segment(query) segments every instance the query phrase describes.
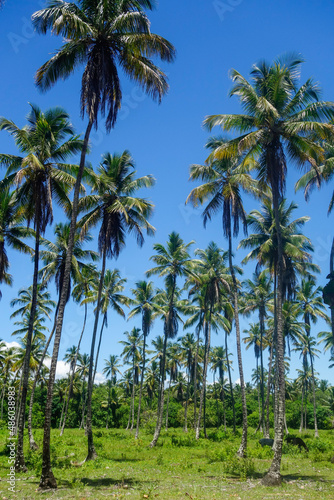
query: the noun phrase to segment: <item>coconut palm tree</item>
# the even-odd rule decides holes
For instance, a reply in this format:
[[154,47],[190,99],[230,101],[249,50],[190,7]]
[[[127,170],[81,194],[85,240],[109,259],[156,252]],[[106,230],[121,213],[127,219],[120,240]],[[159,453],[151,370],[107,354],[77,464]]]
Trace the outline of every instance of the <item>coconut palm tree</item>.
[[232,232],[235,237],[239,234],[239,223],[243,223],[244,233],[247,229],[246,216],[242,201],[240,188],[250,191],[255,190],[254,182],[248,173],[241,169],[238,157],[215,159],[213,154],[217,148],[225,147],[226,141],[214,138],[209,140],[207,146],[212,152],[206,165],[193,165],[190,170],[190,179],[204,181],[205,183],[193,189],[189,195],[186,202],[190,201],[195,206],[208,202],[202,214],[204,226],[218,212],[222,212],[223,232],[228,241],[229,266],[232,279],[232,294],[236,332],[237,349],[240,380],[242,395],[243,421],[243,430],[241,443],[238,452],[238,456],[245,456],[247,445],[247,411],[243,370],[241,352],[240,336],[239,315],[238,286],[233,265],[232,248]]
[[214,383],[215,395],[217,402],[217,427],[221,426],[221,420],[218,408],[217,388],[215,382],[215,375],[218,370],[218,384],[217,384],[220,388],[220,396],[223,406],[223,416],[224,428],[226,432],[226,420],[225,405],[224,382],[224,374],[227,369],[227,362],[226,351],[223,346],[217,346],[212,349],[211,358],[211,368],[214,374]]
[[142,357],[141,376],[139,394],[138,410],[135,439],[138,439],[139,434],[139,430],[143,385],[145,373],[146,355],[146,341],[151,329],[153,322],[158,310],[155,301],[155,295],[153,281],[142,280],[136,283],[136,289],[130,289],[135,298],[130,302],[135,306],[129,314],[127,319],[129,319],[141,313],[142,323],[141,327],[143,334],[143,348]]
[[54,198],[61,206],[69,208],[68,193],[75,181],[68,171],[74,170],[64,165],[65,160],[80,151],[83,142],[76,136],[70,123],[68,114],[62,108],[53,108],[43,113],[37,106],[31,105],[31,110],[27,117],[28,124],[21,129],[10,120],[0,117],[0,130],[7,130],[15,141],[17,147],[22,155],[0,154],[0,163],[7,166],[7,177],[1,182],[5,185],[11,183],[17,186],[17,201],[21,205],[28,223],[33,222],[35,233],[35,243],[33,285],[30,324],[27,340],[27,360],[23,368],[23,377],[21,401],[21,413],[19,417],[18,440],[15,466],[17,470],[26,470],[23,451],[24,415],[28,385],[28,364],[37,296],[40,238],[44,233],[48,225],[53,219],[53,202]]
[[314,360],[311,347],[311,321],[314,325],[319,317],[324,319],[329,323],[329,319],[324,311],[325,307],[322,299],[321,292],[322,291],[320,287],[315,288],[316,284],[312,278],[302,279],[300,286],[297,291],[296,298],[299,303],[304,322],[305,322],[305,330],[306,336],[309,341],[308,352],[310,359],[312,378],[313,404],[314,414],[315,437],[319,437],[317,425],[316,410],[315,390],[314,367]]
[[81,399],[82,405],[82,415],[81,419],[80,428],[85,427],[85,412],[87,400],[87,396],[85,393],[85,383],[89,372],[89,368],[90,362],[89,355],[85,353],[81,355],[79,352],[77,363],[77,372],[79,377],[82,381],[82,395]]
[[49,29],[66,38],[66,42],[56,54],[38,70],[36,77],[37,85],[43,90],[47,90],[55,84],[58,79],[66,78],[80,65],[85,65],[82,81],[80,99],[82,116],[87,114],[88,120],[74,194],[68,257],[65,273],[65,287],[63,293],[64,297],[60,307],[50,375],[51,380],[46,415],[45,455],[41,483],[42,488],[56,487],[56,481],[51,471],[50,456],[51,395],[55,376],[63,319],[63,311],[67,290],[79,199],[79,189],[83,173],[90,134],[93,127],[98,125],[98,114],[107,115],[106,124],[107,133],[114,126],[122,99],[119,68],[123,69],[126,74],[143,88],[145,92],[160,102],[168,87],[165,75],[153,62],[151,58],[157,56],[166,61],[172,61],[176,51],[168,41],[157,35],[151,33],[149,21],[144,12],[144,8],[153,9],[153,3],[149,0],[139,0],[134,3],[116,0],[111,3],[100,0],[93,3],[85,0],[80,0],[72,3],[62,1],[50,2],[48,6],[33,15],[33,24],[39,33],[45,34]]
[[[137,191],[144,187],[151,187],[155,181],[150,175],[137,178],[133,160],[129,152],[125,151],[122,155],[112,155],[108,153],[104,154],[96,175],[92,170],[91,173],[92,194],[82,199],[81,209],[89,208],[89,212],[80,221],[83,233],[90,227],[100,223],[98,244],[100,253],[102,257],[102,266],[96,303],[95,319],[92,337],[90,360],[93,364],[97,329],[102,302],[102,294],[107,258],[117,258],[124,247],[126,233],[134,234],[140,247],[144,242],[144,230],[149,235],[153,235],[155,230],[148,220],[152,213],[153,205],[145,199],[136,196]],[[88,380],[87,411],[88,460],[94,459],[96,455],[93,442],[93,436],[91,426],[91,400],[93,385],[93,372],[91,368]]]
[[176,382],[178,376],[178,372],[180,359],[180,355],[179,344],[171,342],[167,344],[166,357],[166,372],[169,373],[168,394],[167,398],[166,415],[166,423],[165,430],[168,431],[169,402],[170,397],[170,393],[171,383]]
[[117,355],[110,355],[108,359],[105,359],[105,365],[103,369],[103,373],[107,378],[110,377],[108,385],[108,401],[107,412],[106,429],[108,429],[109,421],[109,416],[111,397],[111,390],[116,384],[117,377],[117,373],[121,374],[119,367],[120,367],[119,363],[119,359]]
[[166,356],[167,339],[172,339],[177,335],[178,327],[178,323],[176,302],[178,294],[176,282],[178,277],[191,273],[192,262],[188,250],[193,243],[193,240],[186,245],[176,232],[172,232],[169,236],[166,247],[161,244],[155,244],[153,247],[156,254],[149,258],[157,265],[146,272],[147,277],[157,274],[161,277],[165,277],[166,292],[160,294],[161,306],[164,305],[164,310],[163,314],[164,320],[164,342],[162,358],[160,386],[158,409],[157,422],[152,442],[150,444],[151,448],[155,446],[159,437],[162,423],[164,399],[165,364]]
[[187,421],[188,406],[191,380],[194,384],[195,370],[195,362],[197,350],[197,345],[194,333],[186,333],[184,336],[178,339],[180,343],[180,355],[182,363],[186,370],[187,380],[186,399],[185,403],[184,424],[184,432],[188,432]]
[[277,322],[276,346],[279,371],[279,416],[275,452],[271,466],[263,481],[267,485],[281,484],[280,470],[284,427],[285,384],[284,367],[284,346],[282,330],[283,278],[283,253],[281,229],[279,223],[279,201],[284,196],[288,158],[298,165],[316,165],[314,158],[320,159],[323,154],[323,149],[314,139],[314,130],[318,139],[329,139],[333,134],[333,126],[325,122],[334,117],[334,103],[320,102],[318,85],[310,79],[299,88],[300,67],[303,60],[300,56],[291,55],[278,59],[271,64],[262,61],[253,66],[251,73],[252,81],[250,82],[234,69],[230,72],[234,84],[230,94],[238,97],[244,112],[243,114],[229,114],[208,116],[205,120],[205,124],[210,130],[215,126],[221,126],[223,130],[241,132],[240,136],[217,148],[214,155],[217,159],[242,154],[244,163],[257,159],[259,178],[263,185],[269,185],[272,189],[274,218],[277,234],[277,291],[275,315]]
[[[12,248],[21,252],[32,255],[34,251],[22,240],[25,238],[33,235],[32,230],[24,226],[24,215],[17,202],[17,196],[15,191],[10,192],[9,187],[3,187],[0,191],[0,284],[3,283],[10,285],[12,284],[12,277],[8,272],[10,265],[7,253],[7,247]],[[0,292],[0,300],[1,298],[1,290]]]

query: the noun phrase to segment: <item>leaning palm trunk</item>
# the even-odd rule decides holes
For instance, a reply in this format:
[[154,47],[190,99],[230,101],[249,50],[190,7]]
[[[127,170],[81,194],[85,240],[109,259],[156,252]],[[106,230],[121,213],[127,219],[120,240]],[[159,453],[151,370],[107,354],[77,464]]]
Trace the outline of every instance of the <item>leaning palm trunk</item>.
[[106,324],[106,315],[104,315],[101,327],[99,339],[95,361],[94,368],[93,380],[93,384],[94,384],[97,368],[97,366],[99,355],[102,338],[103,331],[104,327]]
[[229,220],[229,230],[228,234],[229,246],[229,264],[231,276],[232,277],[233,289],[232,293],[233,295],[234,314],[236,333],[237,352],[239,372],[241,390],[242,404],[242,409],[243,425],[241,443],[237,453],[237,455],[241,457],[245,457],[247,452],[247,411],[246,398],[244,378],[243,370],[241,349],[240,334],[239,316],[238,297],[238,293],[237,284],[232,261],[232,247],[231,224],[231,220]]
[[52,471],[51,464],[50,448],[51,426],[51,419],[53,392],[62,328],[65,308],[67,300],[70,280],[70,275],[75,234],[79,200],[79,196],[82,177],[85,165],[85,161],[89,138],[93,123],[92,119],[89,120],[85,134],[81,155],[79,168],[75,185],[72,209],[70,229],[64,273],[64,279],[60,298],[53,352],[51,362],[45,413],[42,464],[42,471],[40,483],[40,489],[57,488],[57,483]]
[[85,302],[85,308],[84,321],[82,330],[76,351],[75,357],[73,362],[73,366],[69,387],[69,391],[66,403],[65,409],[60,435],[61,436],[63,435],[66,423],[67,416],[70,398],[71,398],[73,390],[73,386],[76,367],[78,357],[80,350],[81,343],[83,335],[85,328],[87,316],[87,305]]
[[166,354],[167,340],[167,332],[165,332],[162,361],[161,370],[160,376],[161,375],[158,405],[157,418],[157,422],[153,438],[150,444],[151,448],[155,446],[158,440],[160,433],[162,425],[163,414],[164,400],[164,393],[165,371]]
[[196,428],[196,432],[195,436],[197,441],[199,439],[200,429],[203,405],[205,394],[207,371],[209,356],[210,345],[211,337],[211,319],[212,307],[210,313],[209,323],[206,323],[205,347],[205,352],[203,372],[203,379],[201,392],[200,397],[200,403],[199,407],[198,418]]
[[35,375],[31,392],[29,407],[28,422],[28,426],[29,444],[31,450],[37,450],[39,447],[35,441],[33,436],[32,427],[32,414],[34,399],[35,391],[39,377],[40,372],[43,365],[46,354],[54,334],[56,326],[57,314],[58,312],[59,302],[58,302],[55,313],[54,320],[54,324],[51,332],[43,351],[37,370]]
[[91,350],[90,357],[88,378],[87,395],[87,406],[86,429],[88,441],[88,453],[85,461],[94,460],[97,456],[94,445],[93,441],[92,422],[92,396],[94,380],[93,377],[93,368],[94,358],[95,344],[100,311],[101,305],[101,301],[104,278],[106,265],[106,248],[104,248],[102,258],[102,266],[100,279],[98,293],[97,304],[96,308],[94,325],[91,344]]
[[278,181],[272,183],[273,206],[275,218],[275,225],[277,236],[277,251],[278,255],[277,268],[277,287],[276,308],[275,312],[277,328],[276,351],[278,370],[278,387],[279,391],[278,396],[278,406],[277,425],[275,431],[275,449],[272,463],[268,472],[264,477],[262,481],[264,485],[281,485],[281,476],[280,472],[281,464],[284,429],[285,401],[285,377],[284,354],[284,345],[282,317],[282,273],[283,269],[282,250],[282,239],[279,215],[279,196]]
[[143,329],[144,337],[143,341],[144,343],[143,347],[142,362],[141,380],[140,382],[139,397],[138,408],[137,419],[136,428],[135,439],[137,440],[139,436],[140,415],[141,413],[141,406],[143,387],[145,369],[146,357],[146,340],[148,333],[146,326],[143,325]]
[[34,263],[32,298],[29,321],[28,329],[25,348],[25,354],[22,373],[22,389],[20,399],[20,409],[18,419],[18,436],[16,452],[15,470],[19,472],[22,471],[27,471],[24,458],[23,444],[25,421],[26,400],[27,396],[29,380],[29,375],[31,348],[34,321],[36,312],[37,304],[38,275],[39,255],[40,233],[40,214],[39,198],[37,195],[35,204],[36,210],[35,227],[36,227]]
[[229,384],[231,397],[233,416],[233,432],[235,435],[236,431],[236,423],[235,404],[234,397],[232,380],[231,373],[231,369],[229,361],[228,352],[227,335],[227,331],[225,334],[225,346],[227,363],[229,380]]

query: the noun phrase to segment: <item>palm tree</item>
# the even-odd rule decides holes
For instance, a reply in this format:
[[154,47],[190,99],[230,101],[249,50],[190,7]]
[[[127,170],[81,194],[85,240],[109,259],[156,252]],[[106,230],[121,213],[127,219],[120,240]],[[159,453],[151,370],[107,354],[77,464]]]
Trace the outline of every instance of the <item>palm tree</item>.
[[225,265],[227,258],[227,253],[218,248],[214,242],[210,242],[206,250],[197,249],[194,254],[200,258],[195,271],[195,274],[189,278],[189,282],[195,282],[193,290],[202,289],[204,294],[204,308],[205,308],[203,325],[205,341],[205,348],[203,374],[203,381],[200,399],[199,413],[196,428],[196,438],[198,440],[200,429],[203,405],[205,398],[206,382],[209,359],[211,336],[211,332],[212,326],[216,331],[219,326],[226,328],[230,327],[225,317],[219,314],[223,308],[223,298],[230,290],[229,283],[229,277]]
[[[132,414],[131,426],[131,430],[133,430],[134,422],[135,389],[135,388],[138,383],[139,375],[139,364],[142,359],[143,334],[140,333],[141,329],[135,327],[129,332],[124,332],[128,340],[118,342],[125,346],[124,347],[122,354],[124,361],[132,364],[132,396],[131,401],[130,415]],[[130,424],[130,417],[129,422]]]
[[281,484],[280,470],[284,427],[285,386],[284,365],[284,346],[282,330],[283,275],[282,236],[279,221],[279,203],[284,193],[288,158],[300,165],[315,165],[314,156],[320,158],[324,151],[314,139],[314,130],[318,139],[329,139],[333,133],[333,126],[323,122],[334,117],[334,104],[319,101],[319,87],[310,79],[298,89],[300,66],[303,61],[300,56],[291,55],[277,60],[271,65],[263,61],[253,66],[251,73],[252,79],[251,83],[235,70],[231,70],[231,77],[234,83],[230,95],[237,95],[245,114],[215,115],[206,117],[205,124],[210,130],[219,124],[225,131],[239,131],[242,135],[217,148],[215,152],[215,158],[223,158],[235,155],[236,151],[243,156],[243,162],[258,160],[259,178],[263,185],[270,185],[273,196],[273,207],[277,237],[277,291],[275,315],[277,322],[276,346],[279,372],[279,414],[274,457],[269,471],[263,479],[263,484],[272,485]]
[[130,302],[135,306],[129,314],[129,319],[141,313],[142,321],[143,343],[142,361],[140,387],[139,394],[138,410],[135,438],[138,440],[140,419],[143,385],[145,373],[146,355],[146,341],[152,326],[154,318],[157,312],[157,307],[155,300],[154,286],[152,281],[142,280],[136,283],[136,289],[130,289],[135,298]]
[[[256,361],[256,366],[255,373],[259,375],[259,368],[258,363],[260,356],[262,359],[262,347],[261,343],[262,337],[259,324],[250,323],[248,329],[244,329],[244,333],[249,335],[243,338],[243,341],[246,345],[246,351],[251,347],[255,348],[254,349],[254,354]],[[264,430],[264,401],[263,384],[262,386],[263,378],[263,366],[261,366],[261,376],[257,380],[258,385],[257,385],[259,401],[259,424],[257,429]],[[260,403],[260,393],[261,395],[261,400],[262,406]]]
[[[28,288],[21,288],[18,292],[18,297],[14,299],[10,302],[10,307],[20,306],[11,314],[10,319],[15,318],[20,315],[22,316],[30,314],[32,302],[32,297],[33,287],[29,286]],[[37,287],[36,314],[38,316],[45,316],[50,320],[50,314],[52,310],[57,304],[51,299],[51,293],[45,290],[45,284],[43,287],[40,283]]]
[[228,241],[229,266],[233,284],[232,295],[236,333],[237,350],[240,382],[242,397],[243,427],[242,438],[238,453],[240,457],[245,457],[247,446],[247,409],[241,351],[240,336],[238,292],[238,286],[233,265],[232,250],[232,232],[235,237],[239,234],[239,223],[243,223],[244,233],[247,229],[246,216],[241,197],[240,186],[249,191],[254,190],[254,183],[249,174],[240,169],[238,157],[216,159],[212,157],[215,150],[224,147],[226,141],[219,139],[211,139],[206,146],[212,150],[211,156],[206,165],[193,165],[190,170],[190,179],[204,181],[205,183],[193,189],[189,195],[186,202],[190,201],[194,206],[209,201],[202,214],[204,226],[217,212],[222,211],[223,232]]
[[305,330],[306,336],[309,341],[308,352],[310,359],[312,378],[313,404],[314,414],[315,437],[319,437],[317,425],[316,410],[315,390],[314,367],[314,360],[311,347],[311,321],[314,325],[317,321],[318,317],[321,317],[329,322],[329,318],[324,311],[325,307],[322,300],[321,291],[322,291],[320,287],[315,288],[315,281],[311,278],[306,279],[302,279],[300,286],[298,289],[296,297],[299,302],[305,324]]
[[[225,408],[224,385],[224,374],[227,369],[227,362],[226,351],[223,346],[218,346],[213,349],[211,355],[211,368],[214,374],[214,381],[216,372],[218,369],[218,387],[220,384],[220,395],[223,406],[223,414],[224,428],[226,432],[226,419]],[[216,388],[215,381],[214,382],[215,395],[217,402],[217,428],[221,425],[220,415],[218,411],[218,401]]]
[[166,289],[165,294],[159,294],[165,304],[164,317],[164,341],[162,357],[160,386],[158,408],[157,422],[152,442],[150,444],[151,448],[155,446],[159,437],[162,423],[164,398],[165,364],[167,343],[168,339],[172,339],[177,335],[178,325],[176,302],[177,296],[177,287],[176,282],[177,278],[189,273],[191,268],[191,259],[187,249],[193,244],[193,240],[186,245],[176,232],[172,232],[169,236],[166,247],[161,244],[155,244],[153,247],[156,253],[149,258],[157,265],[145,273],[149,277],[156,273],[161,277],[165,277]]
[[178,339],[180,343],[180,352],[181,360],[186,370],[187,379],[186,400],[185,404],[184,423],[184,431],[188,433],[187,421],[187,417],[189,397],[190,387],[191,381],[195,382],[194,381],[195,373],[195,362],[197,349],[196,348],[197,344],[196,343],[195,335],[192,333],[186,333],[184,336]]
[[107,412],[106,429],[108,429],[109,419],[109,415],[111,396],[111,389],[116,385],[117,373],[121,374],[119,367],[119,359],[117,355],[110,355],[108,359],[105,359],[105,366],[103,369],[103,373],[107,378],[110,377],[108,385],[108,401]]
[[[17,196],[15,191],[11,192],[7,186],[0,190],[0,284],[3,283],[10,285],[12,284],[12,277],[8,272],[10,265],[7,253],[7,247],[15,249],[23,253],[33,254],[32,249],[21,240],[32,235],[32,230],[23,226],[24,219],[24,215],[17,202]],[[0,292],[0,299],[1,297],[1,290]]]
[[171,383],[176,382],[178,375],[179,364],[180,360],[179,344],[170,342],[167,346],[166,357],[166,372],[169,373],[168,395],[167,399],[166,416],[166,424],[165,428],[168,432],[168,425],[169,407],[170,391]]
[[65,272],[65,285],[57,323],[55,343],[50,372],[50,380],[46,415],[45,448],[41,483],[41,487],[46,489],[56,487],[56,481],[51,471],[50,456],[50,436],[52,393],[52,386],[54,382],[63,320],[63,311],[69,278],[71,259],[78,208],[80,186],[83,173],[91,128],[98,125],[98,113],[107,114],[106,125],[107,132],[114,126],[122,98],[118,68],[121,67],[130,78],[140,85],[150,95],[159,102],[168,89],[165,75],[149,58],[157,56],[166,61],[172,61],[176,51],[168,41],[157,35],[151,33],[148,19],[142,9],[153,9],[153,3],[149,0],[139,0],[134,3],[116,0],[111,3],[100,0],[93,3],[85,0],[79,0],[75,3],[63,2],[50,2],[48,7],[33,14],[33,24],[39,33],[45,34],[49,29],[57,34],[65,37],[66,42],[56,54],[38,70],[36,77],[37,85],[43,90],[47,90],[55,84],[58,79],[67,78],[79,64],[85,64],[81,88],[81,116],[88,115],[88,120],[74,194],[68,257]]
[[[134,162],[130,154],[126,151],[121,155],[112,155],[108,153],[104,155],[97,174],[91,173],[92,194],[82,199],[82,208],[90,208],[89,213],[82,218],[81,223],[83,233],[90,227],[100,223],[99,239],[98,241],[99,251],[102,256],[102,266],[96,304],[95,320],[93,329],[90,359],[93,364],[96,336],[100,311],[102,304],[102,292],[107,258],[117,258],[125,245],[125,233],[133,233],[136,237],[138,245],[142,246],[144,242],[143,230],[149,235],[154,234],[155,229],[148,221],[154,206],[148,201],[142,198],[136,197],[136,193],[140,188],[153,186],[154,181],[153,176],[135,177]],[[92,365],[91,367],[88,382],[87,410],[88,460],[94,459],[96,455],[93,442],[93,436],[91,426],[91,399],[93,386]]]
[[28,364],[37,296],[39,254],[40,238],[44,233],[48,225],[53,219],[52,198],[56,199],[59,204],[68,208],[69,202],[67,195],[74,182],[74,178],[64,170],[71,170],[69,166],[65,166],[63,162],[82,148],[82,141],[76,136],[70,123],[68,114],[62,108],[53,108],[43,113],[38,107],[31,105],[31,110],[27,117],[28,124],[21,129],[11,121],[4,118],[0,118],[0,130],[6,130],[12,135],[19,150],[24,156],[5,154],[0,154],[0,163],[8,166],[7,175],[2,184],[14,183],[17,187],[17,201],[22,205],[25,217],[29,223],[33,221],[35,232],[35,243],[33,285],[31,312],[31,322],[27,339],[27,357],[23,369],[23,377],[21,401],[21,412],[19,418],[18,440],[15,466],[17,470],[26,470],[23,451],[24,415],[28,385]]

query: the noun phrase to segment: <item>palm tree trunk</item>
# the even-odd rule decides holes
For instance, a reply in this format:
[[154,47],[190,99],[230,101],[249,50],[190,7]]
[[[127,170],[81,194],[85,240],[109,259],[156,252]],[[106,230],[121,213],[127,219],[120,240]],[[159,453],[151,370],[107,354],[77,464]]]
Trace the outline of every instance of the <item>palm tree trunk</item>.
[[216,405],[217,423],[217,429],[219,428],[220,424],[219,406],[218,400],[217,389],[215,381],[215,376],[216,370],[214,370],[213,373],[213,384],[215,397]]
[[171,380],[169,380],[168,395],[167,400],[166,415],[166,419],[165,430],[168,431],[168,420],[169,406],[170,394],[170,390]]
[[164,339],[163,354],[162,359],[161,372],[161,376],[159,396],[157,416],[157,422],[153,438],[150,444],[150,447],[153,448],[156,444],[158,440],[160,434],[162,423],[163,414],[164,400],[164,393],[165,371],[166,358],[167,338],[167,332],[165,332]]
[[15,470],[19,472],[21,471],[25,472],[27,469],[25,462],[23,448],[23,444],[25,421],[26,401],[28,389],[30,364],[31,346],[34,322],[37,306],[38,278],[39,256],[40,234],[40,210],[41,210],[39,197],[37,194],[35,205],[35,226],[36,230],[35,243],[34,266],[33,281],[32,298],[29,321],[25,350],[25,354],[22,375],[22,390],[20,400],[20,410],[18,420],[18,434],[15,466]]
[[[333,279],[334,275],[334,237],[333,237],[331,250],[330,255],[330,273],[332,277],[331,279]],[[331,315],[331,324],[333,340],[333,347],[334,345],[334,307],[330,307]]]
[[267,391],[265,406],[266,408],[266,419],[265,434],[264,438],[269,438],[269,427],[270,429],[269,416],[270,397],[271,381],[272,362],[273,354],[273,348],[271,344],[270,348],[269,363],[268,370]]
[[42,464],[42,472],[39,487],[43,489],[57,488],[57,483],[52,471],[51,464],[50,448],[51,426],[51,419],[53,392],[61,335],[65,308],[67,300],[70,281],[70,274],[75,234],[81,183],[83,173],[85,165],[85,161],[89,138],[93,123],[90,119],[86,130],[80,159],[80,163],[74,190],[69,238],[64,273],[64,279],[61,294],[58,313],[53,352],[51,362],[45,413]]
[[203,371],[203,379],[201,392],[200,397],[200,403],[197,422],[196,429],[196,440],[200,439],[199,438],[201,422],[202,413],[204,398],[206,383],[207,371],[209,355],[211,335],[211,326],[212,304],[210,307],[209,322],[206,323],[205,348],[204,364]]
[[315,387],[315,379],[314,372],[313,357],[310,351],[309,352],[311,365],[312,379],[312,384],[313,402],[314,422],[315,437],[318,438],[319,436],[317,423],[316,410],[316,406]]
[[234,318],[235,319],[236,335],[237,353],[239,372],[241,390],[242,404],[242,409],[243,423],[241,443],[237,453],[237,455],[241,457],[245,457],[247,452],[247,409],[245,387],[243,370],[241,349],[240,334],[239,316],[238,297],[238,292],[237,283],[234,271],[232,259],[232,244],[231,223],[231,219],[229,219],[229,229],[228,233],[229,249],[228,256],[229,254],[229,261],[230,273],[232,278],[233,288]]
[[[280,222],[279,217],[279,188],[277,179],[272,184],[273,205],[275,220],[275,225],[277,237],[277,251],[278,255],[277,268],[277,291],[275,315],[277,320],[276,354],[278,362],[278,383],[279,387],[278,402],[278,413],[277,426],[275,430],[275,449],[272,463],[268,472],[262,481],[264,485],[280,485],[282,481],[280,471],[281,465],[284,430],[285,400],[285,377],[284,354],[283,321],[282,323],[282,304],[283,300],[282,293],[283,288],[282,285],[283,263],[282,254],[282,239]],[[277,166],[274,163],[274,168]]]
[[67,416],[70,398],[71,398],[73,390],[73,386],[76,367],[78,357],[80,350],[81,343],[86,324],[87,314],[87,305],[85,302],[85,306],[84,321],[83,326],[76,351],[75,358],[73,362],[73,366],[72,373],[70,381],[69,391],[66,403],[65,411],[62,425],[60,435],[61,436],[63,435],[66,423]]
[[133,353],[133,377],[132,396],[132,403],[131,422],[131,426],[130,430],[132,431],[134,426],[134,415],[135,397],[135,384],[136,376],[135,378],[136,373],[135,368],[135,357]]
[[188,366],[187,388],[186,397],[185,407],[184,422],[184,432],[187,433],[188,431],[187,420],[188,404],[189,396],[190,378],[190,369]]
[[194,382],[194,430],[196,427],[196,423],[197,403],[197,375],[198,359],[199,347],[200,333],[200,329],[198,329],[197,334],[197,341],[195,357],[194,379],[193,384]]
[[146,340],[148,333],[147,329],[145,325],[142,325],[142,329],[144,334],[144,336],[143,343],[144,341],[143,350],[143,361],[142,368],[140,385],[139,394],[138,411],[137,416],[137,420],[135,438],[137,440],[139,436],[140,415],[141,413],[141,406],[143,387],[144,377],[146,358]]
[[263,338],[265,330],[264,321],[264,313],[260,312],[259,316],[260,316],[259,320],[260,324],[260,355],[261,377],[260,383],[261,399],[261,424],[263,431],[263,436],[265,433],[265,416],[264,393],[264,375],[263,352]]
[[15,436],[17,435],[18,429],[18,419],[20,414],[21,398],[22,382],[23,376],[22,371],[20,375],[19,388],[17,394],[16,405],[17,411],[17,415],[15,421]]
[[82,413],[81,420],[79,428],[80,431],[80,429],[85,427],[84,421],[86,404],[85,384],[85,378],[83,379],[82,392]]
[[109,418],[110,412],[110,408],[111,394],[112,376],[112,369],[111,371],[110,384],[109,383],[108,398],[107,412],[106,429],[108,429]]
[[304,389],[304,383],[302,383],[302,387],[301,404],[301,420],[300,425],[299,432],[300,434],[303,430],[303,411]]
[[93,441],[92,422],[92,400],[93,382],[94,384],[93,375],[93,370],[94,356],[96,336],[98,324],[101,305],[101,299],[104,279],[106,264],[106,248],[104,248],[102,258],[102,267],[99,285],[97,303],[95,315],[95,319],[92,337],[90,358],[88,378],[87,395],[87,406],[86,429],[88,441],[88,453],[85,461],[94,460],[97,456],[94,445]]
[[235,404],[234,397],[232,380],[231,373],[231,369],[229,361],[228,352],[227,333],[226,331],[225,334],[225,343],[226,355],[228,371],[229,378],[229,382],[231,397],[233,416],[233,432],[235,435],[236,431],[236,423]]
[[94,384],[97,368],[97,366],[99,355],[102,338],[103,331],[104,327],[106,324],[106,315],[104,315],[101,327],[99,339],[95,361],[94,368],[93,380],[93,384]]
[[55,311],[54,320],[54,324],[51,332],[43,351],[37,370],[35,375],[31,392],[29,407],[28,422],[28,426],[29,444],[31,450],[37,450],[39,447],[35,441],[33,436],[32,427],[32,414],[34,399],[35,391],[39,377],[40,372],[43,365],[46,354],[54,334],[56,326],[57,315],[59,306],[59,300]]
[[63,417],[64,413],[65,406],[66,402],[66,396],[68,392],[70,381],[70,373],[69,375],[69,379],[68,386],[66,388],[64,395],[62,409],[61,415],[60,419],[59,430],[61,430]]

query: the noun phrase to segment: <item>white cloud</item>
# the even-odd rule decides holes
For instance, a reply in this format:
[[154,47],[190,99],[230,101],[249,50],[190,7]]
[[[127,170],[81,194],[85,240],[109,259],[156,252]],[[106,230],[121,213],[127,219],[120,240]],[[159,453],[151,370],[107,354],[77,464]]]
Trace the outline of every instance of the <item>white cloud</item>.
[[96,372],[95,379],[94,383],[98,384],[105,383],[106,381],[106,380],[103,374],[98,372]]
[[8,342],[4,341],[5,346],[7,346],[4,348],[19,347],[20,347],[20,344],[14,341],[12,342]]
[[[68,377],[70,366],[69,364],[63,361],[59,361],[57,362],[56,375],[56,379],[59,379]],[[44,363],[48,368],[50,368],[51,362],[51,358],[49,358],[45,360]]]
[[233,383],[236,385],[241,385],[240,382],[240,378],[239,378]]

